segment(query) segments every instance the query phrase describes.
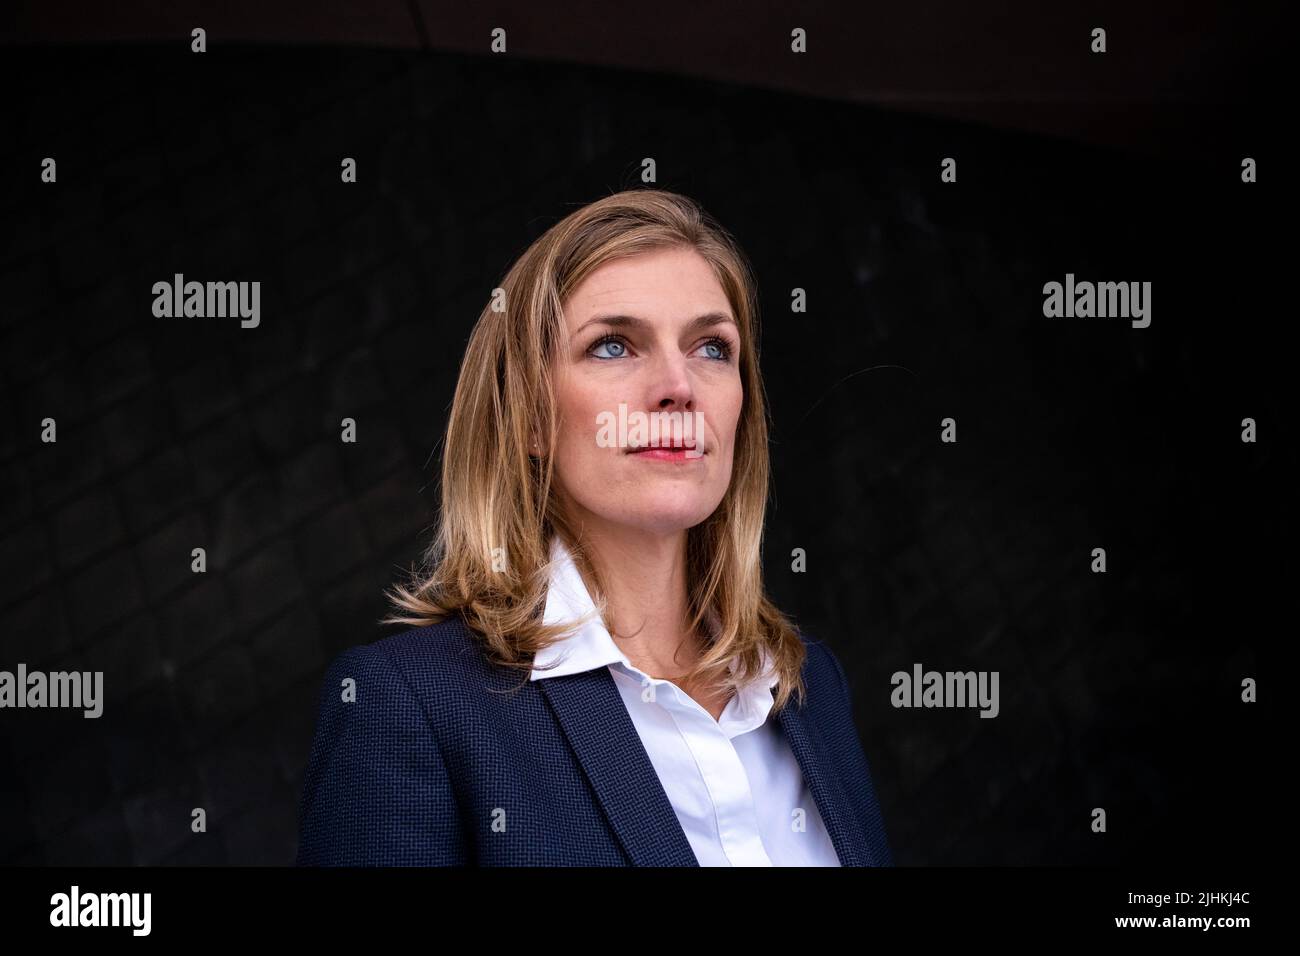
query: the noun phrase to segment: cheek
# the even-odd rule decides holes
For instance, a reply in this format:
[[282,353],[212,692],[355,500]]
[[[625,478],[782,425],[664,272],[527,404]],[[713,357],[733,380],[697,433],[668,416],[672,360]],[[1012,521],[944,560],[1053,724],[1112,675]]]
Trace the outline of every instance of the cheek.
[[734,392],[728,395],[714,406],[718,409],[717,434],[718,440],[729,448],[734,447],[735,440],[743,403],[743,395],[738,385]]
[[556,398],[560,417],[559,426],[559,449],[562,457],[581,458],[590,456],[598,450],[596,440],[598,415],[604,407],[602,397],[594,391],[572,387]]

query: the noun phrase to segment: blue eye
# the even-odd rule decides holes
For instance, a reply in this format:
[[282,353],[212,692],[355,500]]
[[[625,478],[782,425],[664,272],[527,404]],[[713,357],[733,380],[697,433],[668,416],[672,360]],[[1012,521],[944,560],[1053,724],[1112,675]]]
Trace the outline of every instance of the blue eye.
[[[588,352],[597,358],[606,359],[623,357],[626,353],[626,345],[618,336],[608,335],[598,339],[590,348]],[[606,348],[611,350],[614,354],[599,354],[599,349]]]
[[719,338],[712,338],[705,343],[702,347],[710,350],[708,358],[719,361],[726,361],[730,359],[731,355],[731,346],[725,339]]

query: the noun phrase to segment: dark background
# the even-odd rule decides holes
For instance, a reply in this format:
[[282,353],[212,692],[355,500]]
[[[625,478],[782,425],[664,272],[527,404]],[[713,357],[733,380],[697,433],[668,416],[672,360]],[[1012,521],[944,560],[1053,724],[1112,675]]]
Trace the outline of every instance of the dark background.
[[[775,473],[765,556],[775,601],[844,660],[894,852],[899,864],[1247,863],[1262,859],[1271,789],[1262,650],[1287,627],[1279,614],[1295,457],[1281,405],[1290,357],[1289,237],[1279,229],[1282,112],[1270,99],[1281,33],[1270,8],[1183,7],[1169,17],[1112,8],[976,13],[945,3],[842,14],[833,6],[701,8],[693,20],[579,5],[565,18],[500,4],[475,14],[414,2],[382,5],[357,20],[228,20],[209,30],[209,53],[191,55],[185,5],[106,16],[73,4],[11,9],[0,64],[4,92],[0,268],[0,669],[105,671],[105,715],[86,721],[79,711],[0,710],[0,862],[24,864],[288,864],[296,851],[296,804],[324,665],[344,647],[384,637],[382,592],[426,545],[436,503],[437,450],[466,337],[490,290],[532,239],[577,206],[639,182],[641,158],[656,158],[659,186],[694,196],[741,240],[759,276]],[[913,666],[1000,671],[1001,714],[891,708],[889,675]],[[261,327],[241,330],[238,319],[154,319],[151,286],[179,271],[188,279],[261,281]],[[1152,320],[1043,318],[1042,285],[1070,273],[1089,281],[1152,281]],[[788,52],[790,24],[809,26],[811,54],[800,62]],[[1107,26],[1112,53],[1088,54],[1090,26]],[[512,53],[488,55],[488,31],[507,27]],[[1243,677],[1264,683],[1263,704],[1240,703]],[[358,445],[337,441],[342,417],[358,419]],[[339,183],[341,157],[357,158],[359,183]],[[956,417],[959,443],[939,443],[939,420]],[[1240,182],[1241,157],[1259,161],[1260,183]],[[807,289],[809,313],[789,313],[791,288]],[[939,182],[942,157],[958,159],[958,183]],[[39,442],[43,417],[58,419],[58,444]],[[43,157],[58,159],[58,184],[39,181]],[[1258,444],[1240,442],[1241,418],[1258,420]],[[194,546],[208,549],[208,573],[189,572]],[[1108,573],[1089,572],[1093,547],[1107,548]],[[192,808],[208,810],[208,833],[190,833]],[[807,574],[790,573],[794,547],[808,550]],[[1108,833],[1089,831],[1095,806],[1107,809]]]

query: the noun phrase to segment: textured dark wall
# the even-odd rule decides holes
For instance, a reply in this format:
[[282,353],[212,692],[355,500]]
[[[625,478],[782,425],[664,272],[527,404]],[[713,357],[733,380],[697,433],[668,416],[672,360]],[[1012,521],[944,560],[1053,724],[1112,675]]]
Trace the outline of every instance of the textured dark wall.
[[[433,515],[436,453],[466,336],[487,294],[525,245],[573,207],[638,182],[640,159],[656,158],[660,186],[693,195],[735,233],[757,266],[764,323],[763,362],[772,410],[775,481],[766,552],[768,583],[779,604],[842,656],[897,859],[901,864],[1253,860],[1260,851],[1259,799],[1266,786],[1259,708],[1239,702],[1241,678],[1258,676],[1262,640],[1278,628],[1284,477],[1296,463],[1281,420],[1285,322],[1276,305],[1282,253],[1270,232],[1281,160],[1250,186],[1239,181],[1241,157],[1267,153],[1264,140],[1207,128],[1203,147],[1179,164],[849,105],[619,71],[429,53],[225,48],[220,57],[125,47],[5,51],[1,272],[0,668],[104,670],[106,714],[0,711],[0,861],[23,863],[290,863],[296,846],[296,801],[324,663],[342,648],[381,637],[382,590],[421,550]],[[890,707],[890,674],[913,666],[1000,671],[1001,715]],[[1153,282],[1151,328],[1116,319],[1044,319],[1041,286],[1072,271],[1079,279]],[[260,280],[262,320],[153,318],[151,286],[179,272],[194,280]],[[359,183],[339,183],[342,156],[358,159]],[[58,159],[58,185],[38,181],[42,157]],[[1108,809],[1109,833],[1088,832],[1092,807]],[[338,442],[342,417],[358,419],[358,444]],[[939,182],[941,157],[958,158],[959,182]],[[809,313],[790,314],[791,288],[807,289]],[[190,833],[191,808],[207,808],[209,833]],[[1240,442],[1241,418],[1259,420],[1259,443]],[[959,442],[940,444],[939,421],[956,418]],[[194,546],[207,547],[208,573],[189,572]],[[58,419],[58,444],[39,442],[44,417]],[[1107,548],[1109,572],[1090,573],[1090,551]],[[791,549],[807,549],[808,572],[791,573]]]

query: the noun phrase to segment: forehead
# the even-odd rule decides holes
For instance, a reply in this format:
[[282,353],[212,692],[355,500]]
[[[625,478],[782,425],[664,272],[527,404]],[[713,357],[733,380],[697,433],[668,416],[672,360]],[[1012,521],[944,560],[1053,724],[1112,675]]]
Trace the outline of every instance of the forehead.
[[573,291],[564,306],[566,324],[572,329],[598,314],[615,312],[636,315],[651,321],[687,320],[699,313],[710,311],[732,312],[726,295],[711,266],[698,252],[684,248],[669,248],[639,254],[606,262],[592,272]]

